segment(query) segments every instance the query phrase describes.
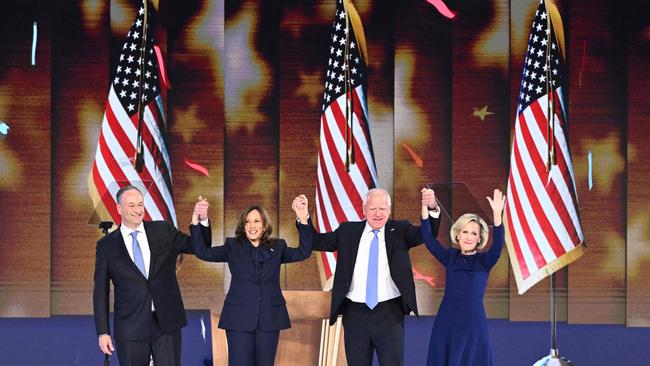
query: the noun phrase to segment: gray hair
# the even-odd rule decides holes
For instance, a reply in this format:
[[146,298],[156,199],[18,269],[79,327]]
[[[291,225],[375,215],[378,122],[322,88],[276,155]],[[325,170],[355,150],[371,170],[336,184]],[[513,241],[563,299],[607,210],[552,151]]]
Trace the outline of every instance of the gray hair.
[[138,192],[142,195],[142,192],[136,187],[131,185],[127,185],[119,189],[117,193],[116,194],[116,200],[117,204],[120,204],[121,198],[123,194],[127,191],[134,190]]
[[468,213],[463,215],[455,221],[451,228],[450,232],[452,243],[459,246],[458,240],[458,236],[463,227],[470,222],[475,222],[480,226],[479,240],[476,247],[477,250],[483,249],[487,243],[489,233],[487,223],[479,216],[472,213]]
[[375,193],[376,192],[381,192],[385,194],[386,199],[389,209],[391,206],[391,198],[387,190],[386,190],[382,188],[373,188],[366,192],[366,193],[363,198],[363,207],[365,207],[367,203],[368,199],[370,195]]

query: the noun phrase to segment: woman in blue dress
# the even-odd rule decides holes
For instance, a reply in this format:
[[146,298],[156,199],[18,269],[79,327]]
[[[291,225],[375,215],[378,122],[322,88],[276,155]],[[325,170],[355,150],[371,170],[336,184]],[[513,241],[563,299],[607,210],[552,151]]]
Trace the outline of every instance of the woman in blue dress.
[[[451,237],[454,247],[446,249],[432,234],[429,225],[422,224],[421,228],[426,247],[446,269],[446,278],[445,293],[435,320],[430,340],[427,366],[489,366],[493,365],[483,300],[489,273],[499,258],[503,247],[504,239],[502,220],[505,197],[500,190],[495,189],[492,198],[486,197],[492,209],[494,226],[493,245],[486,251],[481,250],[486,246],[488,237],[488,227],[485,221],[476,214],[463,214],[451,227]],[[429,217],[428,207],[422,206],[422,218]]]

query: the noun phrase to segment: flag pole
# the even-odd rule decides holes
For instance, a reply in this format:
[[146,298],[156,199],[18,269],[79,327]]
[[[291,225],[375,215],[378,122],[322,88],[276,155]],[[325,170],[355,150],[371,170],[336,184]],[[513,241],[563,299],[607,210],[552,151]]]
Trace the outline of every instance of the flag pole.
[[346,150],[346,172],[350,173],[350,165],[355,164],[354,147],[353,116],[354,111],[352,94],[353,92],[349,68],[350,50],[350,31],[352,31],[348,12],[344,2],[345,16],[345,49],[343,66],[345,98],[345,118],[346,124],[345,128]]
[[[552,56],[551,58],[553,36],[553,32],[551,18],[547,2],[545,2],[547,17],[546,69],[546,90],[548,97],[547,120],[547,141],[548,145],[547,166],[547,170],[550,176],[551,167],[557,164],[555,146],[555,91],[551,64]],[[557,295],[556,272],[553,272],[550,277],[551,327],[551,345],[550,354],[534,363],[534,366],[556,366],[575,365],[564,357],[560,356],[557,344]]]
[[552,273],[550,278],[551,282],[550,286],[551,302],[551,345],[550,354],[535,362],[533,366],[574,366],[576,365],[564,357],[560,356],[557,346],[557,341],[556,337],[557,331],[557,304],[556,281],[556,273]]

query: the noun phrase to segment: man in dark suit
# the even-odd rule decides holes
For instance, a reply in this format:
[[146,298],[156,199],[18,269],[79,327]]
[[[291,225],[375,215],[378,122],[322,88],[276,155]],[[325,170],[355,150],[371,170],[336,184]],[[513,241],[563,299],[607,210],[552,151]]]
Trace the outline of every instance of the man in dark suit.
[[[114,288],[114,333],[120,366],[148,366],[152,356],[156,365],[180,365],[181,329],[187,322],[176,275],[176,259],[179,253],[191,253],[191,238],[166,221],[143,221],[144,213],[143,195],[136,187],[127,186],[120,189],[116,194],[117,210],[122,220],[120,227],[97,242],[93,297],[94,307],[94,316],[99,347],[105,354],[113,354],[114,348],[108,323],[110,280]],[[199,200],[194,209],[202,219],[204,235],[211,236],[207,221],[207,202]]]
[[[419,226],[415,226],[406,221],[389,220],[391,205],[390,197],[386,190],[376,188],[369,191],[363,201],[364,221],[342,223],[334,232],[319,234],[313,249],[323,251],[338,251],[336,271],[333,285],[330,316],[330,325],[334,324],[339,314],[343,316],[346,356],[349,366],[364,366],[371,365],[373,353],[376,349],[380,365],[403,365],[403,315],[412,313],[418,314],[409,249],[423,243]],[[430,208],[429,222],[435,236],[439,227],[439,211],[433,190],[422,189],[422,204]]]

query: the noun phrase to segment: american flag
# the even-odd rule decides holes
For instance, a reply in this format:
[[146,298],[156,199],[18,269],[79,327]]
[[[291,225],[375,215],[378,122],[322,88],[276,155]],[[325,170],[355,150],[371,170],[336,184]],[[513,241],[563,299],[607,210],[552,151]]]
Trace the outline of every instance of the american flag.
[[564,82],[563,39],[561,21],[556,8],[542,0],[535,14],[529,39],[522,78],[512,146],[506,213],[506,241],[519,293],[523,293],[539,281],[580,257],[585,250],[584,239],[577,207],[577,197],[570,151],[568,143],[566,112],[563,91]]
[[[347,221],[357,221],[363,219],[362,198],[368,190],[377,186],[378,181],[368,123],[368,113],[366,99],[367,62],[363,29],[359,16],[350,0],[338,0],[330,39],[329,56],[326,68],[321,120],[320,143],[318,158],[316,200],[316,211],[317,225],[320,232],[330,232],[336,229],[340,223]],[[326,290],[331,284],[331,279],[336,269],[336,253],[321,252]]]
[[[96,208],[96,212],[102,220],[110,219],[116,223],[120,222],[114,197],[118,189],[126,185],[133,185],[141,189],[144,195],[145,213],[145,220],[166,220],[177,224],[172,197],[172,184],[169,155],[165,145],[165,124],[161,94],[161,76],[165,82],[164,68],[159,68],[162,64],[162,58],[150,35],[152,11],[150,2],[147,6],[148,11],[141,7],[122,47],[117,66],[112,79],[94,162],[89,177],[89,193]],[[136,168],[136,152],[140,135],[141,136],[143,165]],[[143,117],[141,125],[139,121],[140,111]]]

